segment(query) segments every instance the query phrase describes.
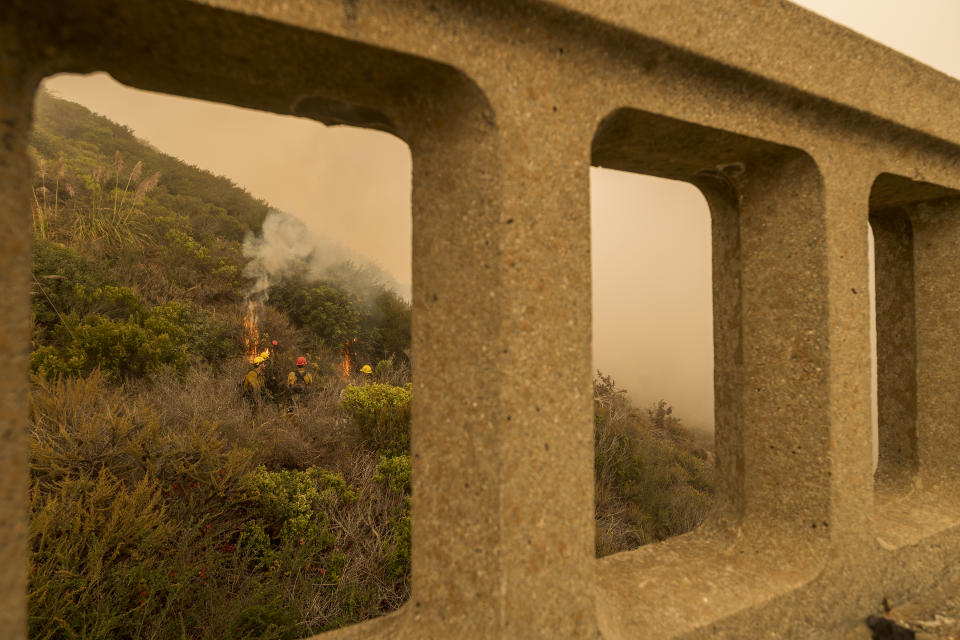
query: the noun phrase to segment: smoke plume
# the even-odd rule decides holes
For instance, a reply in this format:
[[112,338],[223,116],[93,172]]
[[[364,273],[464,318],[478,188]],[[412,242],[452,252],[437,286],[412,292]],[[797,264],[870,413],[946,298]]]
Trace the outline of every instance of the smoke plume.
[[249,259],[243,274],[253,282],[245,293],[249,301],[262,304],[268,301],[270,288],[285,276],[300,272],[309,278],[333,282],[354,296],[363,305],[383,288],[399,289],[394,279],[369,258],[311,232],[301,220],[283,211],[271,209],[264,220],[260,234],[248,233],[242,248],[243,255]]

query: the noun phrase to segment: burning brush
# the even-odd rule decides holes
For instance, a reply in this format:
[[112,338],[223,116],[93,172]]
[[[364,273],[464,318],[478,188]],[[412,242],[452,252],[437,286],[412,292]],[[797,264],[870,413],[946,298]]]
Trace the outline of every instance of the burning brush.
[[259,347],[260,337],[259,321],[261,308],[260,303],[250,300],[248,300],[243,318],[243,334],[245,356],[250,363],[255,363],[258,359],[261,361],[269,356],[269,349],[264,350],[261,354]]
[[344,342],[340,350],[341,362],[340,360],[339,369],[343,380],[349,380],[352,368],[351,348],[358,340],[354,338]]

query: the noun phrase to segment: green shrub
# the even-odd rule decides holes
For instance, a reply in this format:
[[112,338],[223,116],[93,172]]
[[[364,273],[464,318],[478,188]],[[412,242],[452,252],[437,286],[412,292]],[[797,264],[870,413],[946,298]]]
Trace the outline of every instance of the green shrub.
[[349,385],[344,391],[341,408],[349,413],[360,429],[362,439],[375,449],[389,456],[403,455],[409,448],[411,389],[383,384],[371,384],[359,386]]
[[35,238],[33,246],[33,277],[35,277],[32,308],[34,320],[34,332],[42,339],[46,337],[47,333],[60,323],[60,317],[73,311],[81,300],[84,292],[102,286],[103,276],[99,269],[89,260],[81,256],[74,250],[52,241]]
[[309,331],[329,345],[338,345],[356,336],[359,330],[361,315],[356,306],[356,301],[341,289],[320,281],[307,281],[303,276],[288,276],[270,289],[270,301],[273,306],[286,314],[296,327]]
[[200,271],[210,256],[210,250],[198,242],[187,232],[176,229],[169,229],[165,238],[165,250],[170,261],[180,263],[197,263]]
[[171,302],[153,307],[143,326],[158,335],[167,335],[186,347],[186,354],[204,359],[216,366],[236,353],[236,337],[232,334],[233,328],[227,320],[193,304],[186,304],[175,302]]
[[263,523],[251,520],[243,523],[240,527],[237,542],[237,549],[255,559],[258,567],[269,567],[277,558],[278,554],[274,551],[273,542]]
[[235,347],[228,323],[215,317],[212,313],[190,304],[171,302],[150,307],[130,288],[105,285],[90,290],[78,284],[70,301],[72,306],[58,323],[48,328],[44,340],[47,344],[39,344],[31,355],[31,371],[46,378],[85,375],[98,368],[119,379],[149,375],[164,367],[170,367],[182,373],[186,368],[192,355],[217,363],[233,352]]
[[159,482],[146,478],[129,488],[104,468],[96,476],[82,475],[65,478],[42,491],[36,485],[31,493],[33,515],[30,526],[32,554],[30,565],[29,620],[31,638],[94,638],[133,637],[152,611],[145,605],[154,594],[175,529],[163,510]]
[[245,479],[243,485],[246,495],[257,504],[265,519],[273,527],[275,536],[285,541],[302,537],[316,538],[320,540],[330,538],[323,522],[318,522],[319,494],[315,485],[316,468],[312,468],[306,471],[286,470],[275,472],[268,471],[262,464],[249,476]]
[[328,511],[338,507],[341,503],[355,501],[355,494],[339,474],[311,467],[303,471],[285,469],[277,471],[269,471],[262,465],[243,480],[243,488],[246,496],[256,507],[261,522],[263,534],[254,527],[261,525],[248,525],[241,540],[256,547],[262,556],[267,551],[263,548],[265,533],[271,542],[281,546],[293,543],[302,546],[309,543],[312,548],[323,549],[331,545],[334,539],[329,529]]
[[410,570],[411,528],[411,518],[408,502],[403,514],[392,522],[391,538],[385,542],[384,553],[386,568],[389,575],[395,579],[401,579],[408,575]]
[[87,374],[98,368],[108,372],[119,379],[150,374],[167,365],[182,371],[188,365],[188,353],[183,330],[165,321],[162,317],[150,316],[143,327],[134,320],[121,321],[95,315],[86,317],[69,328],[63,327],[59,334],[62,346],[47,345],[38,349],[31,355],[31,372],[50,378]]
[[400,455],[387,458],[388,457],[381,456],[374,475],[374,480],[382,483],[390,489],[390,491],[396,495],[402,495],[410,492],[410,477],[411,471],[409,455]]
[[371,345],[373,354],[376,358],[384,359],[393,356],[405,360],[411,344],[411,305],[392,290],[384,289],[374,300],[374,309],[372,315],[373,324]]
[[112,285],[104,285],[94,289],[81,291],[83,304],[69,310],[80,315],[102,315],[112,319],[124,321],[128,320],[137,323],[142,323],[148,312],[145,304],[133,290],[127,287],[120,287]]

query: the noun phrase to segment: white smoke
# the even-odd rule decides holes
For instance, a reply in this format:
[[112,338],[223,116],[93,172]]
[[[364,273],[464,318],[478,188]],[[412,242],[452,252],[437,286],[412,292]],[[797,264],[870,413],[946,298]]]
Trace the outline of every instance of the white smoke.
[[271,209],[265,217],[260,234],[248,233],[242,247],[243,255],[250,259],[244,270],[244,275],[253,281],[246,293],[248,300],[263,304],[269,299],[269,288],[286,275],[302,270],[309,278],[334,280],[363,301],[367,296],[365,289],[371,289],[378,285],[398,290],[395,280],[368,257],[332,241],[320,237],[308,229],[300,219],[283,211]]

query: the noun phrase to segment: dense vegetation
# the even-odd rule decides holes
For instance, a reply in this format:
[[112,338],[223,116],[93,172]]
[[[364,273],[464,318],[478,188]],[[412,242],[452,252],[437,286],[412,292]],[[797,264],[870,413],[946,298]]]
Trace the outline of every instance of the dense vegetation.
[[[186,165],[138,140],[131,131],[77,105],[40,93],[37,98],[31,148],[37,168],[34,192],[34,325],[32,371],[48,377],[88,374],[97,366],[115,380],[151,374],[168,365],[183,373],[191,363],[203,361],[216,367],[239,352],[243,306],[250,283],[244,275],[244,240],[258,232],[270,208],[226,179]],[[264,340],[282,338],[286,351],[319,352],[356,338],[353,353],[374,361],[391,357],[405,361],[409,343],[410,305],[377,279],[376,269],[343,261],[318,274],[297,263],[277,275],[270,288],[272,310],[265,314]]]
[[[381,450],[360,436],[349,411],[338,407],[343,382],[321,387],[304,399],[293,416],[271,402],[248,406],[229,377],[212,375],[208,367],[192,368],[182,380],[171,371],[120,387],[99,374],[53,381],[38,380],[33,394],[30,631],[32,638],[298,638],[375,616],[398,607],[408,596],[410,457]],[[377,400],[364,397],[364,387],[350,387],[357,410],[370,412]],[[405,369],[382,371],[381,385],[403,382]],[[409,414],[409,408],[400,406],[396,423]],[[243,369],[229,366],[227,372],[238,376]]]
[[[365,265],[338,263],[320,273],[308,264],[294,264],[272,279],[260,314],[257,351],[277,341],[267,378],[283,379],[298,355],[306,354],[314,386],[294,399],[275,388],[263,396],[243,397],[239,382],[249,370],[243,323],[251,285],[243,242],[260,232],[270,208],[227,180],[188,166],[136,139],[131,131],[76,105],[40,94],[31,149],[37,164],[33,203],[34,267],[32,369],[30,631],[33,638],[296,638],[376,616],[396,608],[409,596],[410,536],[410,306]],[[702,520],[710,503],[711,463],[663,403],[638,412],[608,377],[596,381],[597,553],[603,555],[688,531]],[[352,374],[340,368],[345,351],[355,359]],[[357,373],[356,364],[373,364],[373,374]]]

